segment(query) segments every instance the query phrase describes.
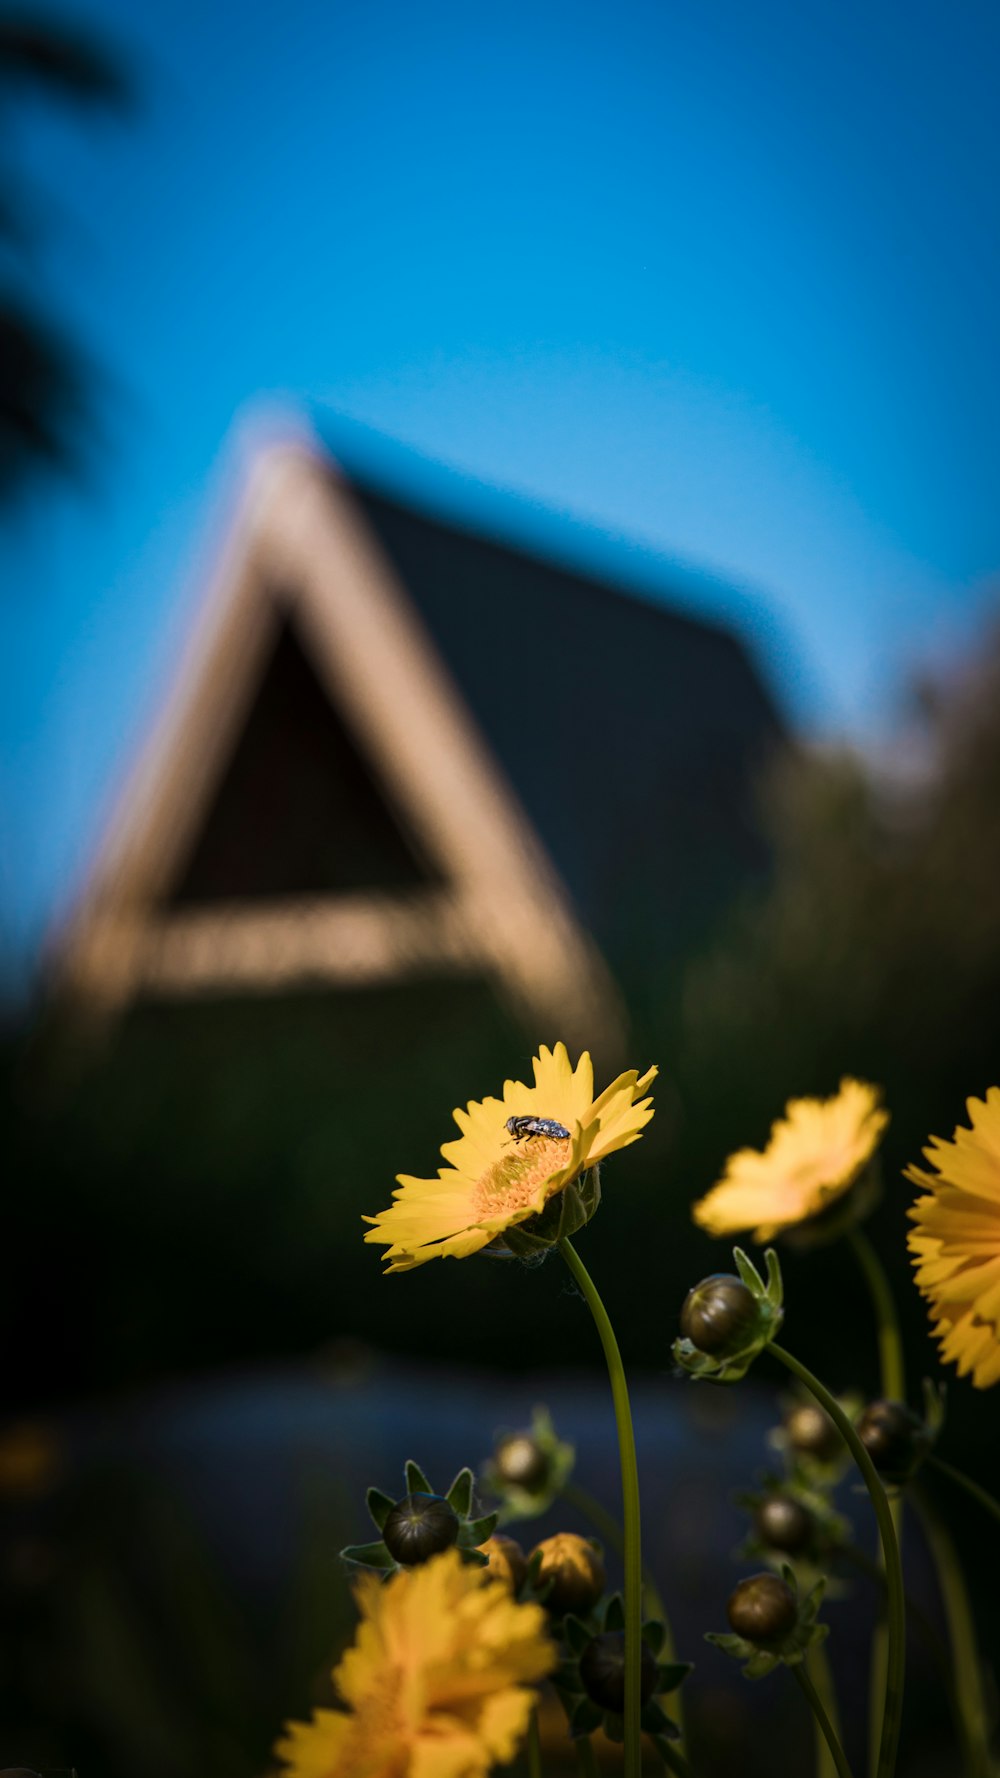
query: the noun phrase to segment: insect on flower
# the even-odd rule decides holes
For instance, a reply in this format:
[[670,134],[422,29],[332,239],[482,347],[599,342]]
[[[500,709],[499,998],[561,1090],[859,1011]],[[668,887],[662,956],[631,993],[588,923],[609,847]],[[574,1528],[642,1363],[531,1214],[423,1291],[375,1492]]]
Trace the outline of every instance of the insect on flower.
[[505,1126],[516,1144],[532,1137],[543,1137],[568,1140],[571,1132],[560,1123],[553,1119],[531,1115],[515,1115],[508,1118]]

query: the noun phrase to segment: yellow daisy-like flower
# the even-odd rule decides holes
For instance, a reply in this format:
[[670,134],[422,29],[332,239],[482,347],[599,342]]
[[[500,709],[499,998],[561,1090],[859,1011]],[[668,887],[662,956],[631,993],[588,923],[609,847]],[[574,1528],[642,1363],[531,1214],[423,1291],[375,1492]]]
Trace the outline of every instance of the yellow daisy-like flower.
[[485,1778],[493,1766],[511,1761],[525,1732],[537,1696],[530,1687],[554,1668],[558,1654],[545,1632],[545,1612],[536,1603],[517,1604],[503,1581],[485,1578],[482,1569],[466,1567],[452,1549],[421,1566],[397,1572],[385,1584],[373,1575],[361,1581],[356,1596],[362,1619],[354,1646],[345,1654],[333,1677],[348,1710],[317,1710],[308,1723],[290,1723],[274,1751],[285,1766],[284,1778]]
[[[387,1245],[388,1272],[408,1270],[438,1256],[464,1257],[483,1248],[503,1232],[540,1213],[552,1197],[609,1154],[636,1141],[653,1114],[651,1099],[641,1097],[657,1074],[655,1066],[639,1079],[636,1070],[622,1074],[594,1100],[592,1060],[586,1051],[573,1070],[564,1044],[558,1042],[552,1051],[543,1045],[533,1063],[535,1086],[506,1080],[502,1098],[491,1097],[452,1112],[462,1135],[440,1148],[447,1164],[433,1180],[402,1175],[390,1209],[364,1220],[374,1225],[363,1239]],[[510,1117],[540,1119],[564,1133],[541,1132],[516,1141],[506,1126]]]
[[933,1138],[923,1153],[937,1173],[930,1173],[912,1164],[905,1175],[928,1192],[907,1212],[917,1226],[908,1235],[918,1287],[927,1299],[944,1360],[956,1363],[960,1375],[971,1375],[974,1386],[983,1389],[1000,1381],[1000,1087],[989,1088],[985,1100],[968,1099],[967,1111],[971,1128],[957,1127],[952,1140]]
[[766,1150],[742,1149],[729,1158],[723,1177],[692,1209],[693,1220],[713,1236],[726,1236],[752,1230],[756,1241],[766,1242],[823,1211],[850,1189],[872,1156],[888,1120],[888,1113],[879,1107],[880,1090],[866,1083],[845,1077],[836,1096],[823,1100],[807,1098],[788,1101],[784,1118],[774,1122]]

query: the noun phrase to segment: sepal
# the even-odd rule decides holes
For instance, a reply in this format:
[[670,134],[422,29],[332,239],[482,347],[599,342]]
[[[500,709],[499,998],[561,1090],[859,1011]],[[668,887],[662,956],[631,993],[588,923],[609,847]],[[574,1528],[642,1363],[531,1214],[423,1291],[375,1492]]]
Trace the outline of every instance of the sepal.
[[366,1504],[370,1515],[377,1529],[381,1532],[384,1528],[386,1520],[393,1507],[396,1503],[392,1497],[384,1492],[374,1487],[367,1489]]
[[527,1260],[543,1257],[562,1240],[572,1237],[592,1219],[600,1203],[601,1195],[599,1167],[595,1165],[578,1179],[569,1182],[551,1197],[541,1212],[507,1228],[494,1246],[497,1251],[505,1250],[514,1257]]
[[[408,1532],[404,1540],[407,1547],[405,1559],[397,1534],[398,1526],[390,1524],[390,1517],[405,1505],[407,1515],[411,1516],[417,1504],[409,1496],[427,1496],[426,1508],[451,1519],[452,1541],[466,1563],[482,1566],[489,1562],[478,1547],[489,1538],[496,1526],[497,1513],[470,1519],[473,1504],[474,1474],[467,1466],[459,1471],[452,1482],[447,1496],[438,1496],[422,1468],[412,1458],[404,1464],[405,1491],[399,1500],[377,1487],[370,1487],[366,1493],[367,1510],[382,1537],[367,1543],[350,1545],[340,1552],[344,1561],[381,1572],[392,1572],[401,1566],[411,1566],[429,1558],[429,1553],[413,1554],[420,1544]],[[386,1543],[386,1527],[397,1554]]]
[[719,1383],[732,1383],[741,1380],[754,1360],[777,1335],[783,1320],[783,1289],[779,1259],[773,1247],[765,1251],[766,1280],[741,1248],[734,1248],[734,1260],[740,1281],[752,1297],[756,1313],[743,1342],[737,1350],[713,1354],[698,1348],[689,1337],[682,1336],[674,1341],[672,1350],[676,1364],[692,1378]]
[[346,1562],[386,1571],[395,1569],[397,1565],[381,1539],[369,1543],[345,1546],[340,1552],[341,1558]]
[[460,1517],[467,1517],[471,1509],[474,1479],[472,1470],[467,1466],[459,1471],[447,1492],[446,1499]]

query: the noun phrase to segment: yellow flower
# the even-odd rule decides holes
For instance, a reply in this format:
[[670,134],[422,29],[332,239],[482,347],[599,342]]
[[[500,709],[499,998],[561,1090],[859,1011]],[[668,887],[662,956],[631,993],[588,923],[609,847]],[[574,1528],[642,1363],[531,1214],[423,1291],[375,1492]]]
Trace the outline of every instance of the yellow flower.
[[691,1210],[695,1222],[713,1236],[727,1236],[752,1229],[756,1240],[763,1243],[817,1215],[850,1189],[868,1162],[888,1121],[888,1113],[879,1107],[879,1089],[845,1077],[836,1096],[823,1100],[808,1098],[788,1101],[784,1118],[775,1122],[765,1151],[742,1149],[729,1158],[723,1177]]
[[485,1778],[493,1765],[513,1759],[537,1697],[529,1686],[553,1669],[558,1655],[545,1633],[545,1613],[538,1604],[516,1604],[504,1582],[485,1578],[482,1569],[466,1567],[453,1549],[416,1568],[399,1571],[384,1583],[373,1575],[361,1581],[356,1596],[362,1619],[356,1641],[333,1674],[347,1710],[317,1710],[308,1723],[291,1723],[274,1750],[287,1769],[282,1778]]
[[952,1140],[933,1138],[923,1153],[937,1173],[931,1174],[914,1165],[906,1169],[906,1176],[927,1191],[908,1212],[917,1226],[908,1236],[918,1287],[928,1300],[936,1337],[941,1341],[943,1359],[957,1364],[959,1375],[971,1375],[974,1387],[985,1388],[1000,1381],[1000,1087],[989,1088],[984,1102],[971,1097],[966,1104],[971,1128],[957,1127]]
[[[491,1097],[452,1113],[462,1135],[440,1148],[447,1164],[433,1180],[401,1175],[391,1208],[364,1220],[374,1225],[363,1239],[387,1245],[388,1272],[404,1271],[441,1256],[463,1257],[482,1249],[502,1232],[541,1212],[548,1200],[607,1155],[636,1141],[653,1114],[650,1098],[640,1098],[655,1077],[656,1067],[639,1079],[635,1070],[621,1075],[594,1101],[591,1057],[585,1051],[574,1071],[563,1043],[551,1051],[543,1045],[533,1063],[535,1086],[506,1080],[502,1099]],[[542,1134],[515,1141],[506,1127],[509,1117],[536,1117],[562,1127],[566,1135]]]

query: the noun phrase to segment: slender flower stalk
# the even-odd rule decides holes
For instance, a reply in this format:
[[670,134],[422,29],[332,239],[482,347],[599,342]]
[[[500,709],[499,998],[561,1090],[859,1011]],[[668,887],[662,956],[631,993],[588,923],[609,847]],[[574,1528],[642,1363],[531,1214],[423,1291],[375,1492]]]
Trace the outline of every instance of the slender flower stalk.
[[876,1318],[881,1382],[880,1392],[883,1398],[906,1403],[906,1384],[903,1345],[894,1298],[884,1269],[875,1248],[862,1228],[856,1225],[847,1232],[847,1238],[858,1262],[871,1297]]
[[584,1735],[577,1738],[575,1742],[578,1768],[582,1778],[600,1778],[599,1769],[592,1741],[590,1735]]
[[[904,1351],[894,1297],[879,1256],[863,1229],[856,1225],[847,1231],[847,1238],[857,1260],[870,1295],[876,1322],[880,1369],[880,1392],[884,1399],[906,1404],[906,1384]],[[869,1706],[870,1768],[876,1772],[880,1741],[882,1708],[888,1674],[888,1619],[880,1613],[873,1632],[870,1668],[870,1702]],[[898,1547],[902,1548],[903,1506],[901,1495],[894,1495],[890,1503]]]
[[936,1456],[932,1456],[927,1459],[928,1464],[941,1473],[948,1476],[952,1482],[970,1494],[984,1510],[1000,1521],[1000,1502],[978,1483],[950,1464]]
[[624,1778],[641,1778],[641,1689],[642,1573],[638,1471],[628,1390],[619,1347],[604,1304],[588,1272],[568,1238],[559,1240],[559,1249],[592,1314],[602,1344],[609,1375],[616,1420],[622,1476],[624,1534],[625,1699],[624,1718]]
[[822,1700],[803,1663],[798,1663],[790,1668],[809,1703],[832,1759],[838,1778],[852,1778],[852,1773],[842,1746]]
[[884,1487],[866,1449],[836,1399],[800,1361],[772,1340],[770,1350],[813,1395],[837,1427],[862,1473],[874,1508],[880,1534],[886,1575],[888,1628],[888,1655],[882,1714],[882,1726],[876,1778],[893,1778],[900,1732],[905,1662],[905,1602],[900,1554],[891,1511]]
[[962,1751],[964,1778],[993,1778],[994,1768],[990,1750],[989,1718],[983,1693],[982,1672],[974,1620],[961,1566],[951,1536],[927,1495],[918,1485],[913,1485],[911,1495],[935,1565],[949,1636],[953,1682],[949,1689]]
[[686,1759],[678,1750],[675,1743],[666,1737],[657,1735],[653,1737],[653,1744],[665,1767],[679,1778],[693,1778],[692,1770]]
[[[599,1501],[575,1481],[568,1479],[559,1490],[561,1497],[591,1522],[597,1532],[624,1562],[625,1544],[622,1526]],[[661,1624],[664,1632],[660,1650],[660,1660],[673,1663],[676,1659],[676,1645],[662,1596],[648,1567],[643,1564],[642,1575],[645,1612]],[[664,1706],[683,1732],[683,1704],[678,1690]]]
[[[817,1641],[806,1653],[805,1668],[836,1737],[840,1738],[840,1722],[833,1676],[825,1645]],[[832,1778],[840,1771],[819,1716],[814,1712],[817,1733],[816,1762],[817,1778]]]
[[543,1772],[538,1713],[537,1708],[532,1711],[528,1726],[526,1745],[528,1772],[528,1778],[543,1778]]

